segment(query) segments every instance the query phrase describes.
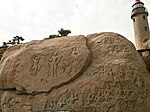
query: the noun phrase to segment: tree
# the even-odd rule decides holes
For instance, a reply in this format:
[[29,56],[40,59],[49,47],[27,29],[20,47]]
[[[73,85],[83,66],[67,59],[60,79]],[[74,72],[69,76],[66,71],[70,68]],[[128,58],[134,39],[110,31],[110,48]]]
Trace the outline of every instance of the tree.
[[3,47],[8,47],[8,46],[6,42],[3,42],[2,48]]
[[13,39],[8,41],[7,44],[11,44],[12,45],[16,44],[20,44],[20,42],[26,40],[20,36],[16,36],[14,37],[13,38]]
[[25,39],[20,36],[16,36],[14,37],[13,38],[13,42],[17,43],[15,44],[20,44],[20,41],[25,41],[23,40]]
[[72,32],[69,30],[64,30],[62,27],[59,31],[58,29],[58,33],[59,33],[61,37],[64,36],[66,36],[70,33]]
[[58,37],[61,37],[58,35],[52,34],[54,35],[50,35],[49,38],[50,39]]
[[13,45],[16,44],[13,38],[12,41],[10,39],[7,43],[7,46],[9,44]]
[[69,33],[70,35],[71,31],[69,30],[65,30],[62,28],[59,30],[58,31],[59,34],[53,34],[51,35],[47,38],[44,39],[50,39],[59,37],[68,36]]
[[4,45],[0,46],[0,60],[2,56],[5,51],[6,51],[7,47],[9,47],[9,43],[10,45],[19,44],[21,43],[19,42],[26,40],[20,36],[17,36],[13,37],[13,39],[8,41],[9,42],[3,42],[3,44]]

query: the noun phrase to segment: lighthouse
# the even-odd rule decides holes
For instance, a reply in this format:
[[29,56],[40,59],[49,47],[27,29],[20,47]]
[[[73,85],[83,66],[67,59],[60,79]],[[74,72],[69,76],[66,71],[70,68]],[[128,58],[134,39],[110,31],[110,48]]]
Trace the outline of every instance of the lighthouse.
[[144,3],[139,0],[136,0],[132,7],[133,9],[132,8],[131,19],[133,20],[134,32],[135,39],[136,49],[139,50],[145,49],[142,44],[143,42],[147,40],[148,37],[149,39],[150,35],[149,26],[148,20],[147,18],[149,14],[147,10],[144,5]]

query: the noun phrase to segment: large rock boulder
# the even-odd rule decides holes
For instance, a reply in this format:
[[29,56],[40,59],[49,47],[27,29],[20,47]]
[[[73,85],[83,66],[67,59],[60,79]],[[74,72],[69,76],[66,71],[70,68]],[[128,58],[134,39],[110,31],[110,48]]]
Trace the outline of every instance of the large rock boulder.
[[39,41],[33,41],[29,43],[12,47],[10,47],[3,57],[1,67],[1,77],[0,88],[3,89],[15,89],[19,92],[28,93],[28,94],[33,93],[47,92],[54,88],[56,88],[65,84],[71,81],[75,78],[78,77],[88,64],[89,63],[89,59],[90,53],[86,45],[87,42],[85,37],[83,36],[79,36],[77,37],[68,37],[56,39]]
[[1,88],[0,96],[1,94],[0,107],[2,112],[36,112],[53,109],[59,110],[62,109],[67,110],[71,112],[149,112],[150,108],[150,77],[149,73],[146,68],[145,64],[132,43],[122,36],[114,33],[96,33],[98,34],[87,35],[89,36],[64,37],[55,39],[39,41],[34,41],[24,44],[15,46],[8,48],[3,57],[0,63],[0,90]]

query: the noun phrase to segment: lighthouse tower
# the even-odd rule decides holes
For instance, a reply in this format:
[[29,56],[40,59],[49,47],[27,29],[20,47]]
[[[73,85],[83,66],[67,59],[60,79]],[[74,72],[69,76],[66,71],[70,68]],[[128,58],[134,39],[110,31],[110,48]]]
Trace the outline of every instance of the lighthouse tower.
[[135,38],[135,42],[137,50],[139,50],[144,49],[142,45],[142,44],[150,35],[149,29],[148,18],[147,20],[148,15],[149,15],[147,10],[144,6],[144,3],[139,0],[136,0],[132,7],[133,9],[131,15],[131,19],[133,20],[134,32]]

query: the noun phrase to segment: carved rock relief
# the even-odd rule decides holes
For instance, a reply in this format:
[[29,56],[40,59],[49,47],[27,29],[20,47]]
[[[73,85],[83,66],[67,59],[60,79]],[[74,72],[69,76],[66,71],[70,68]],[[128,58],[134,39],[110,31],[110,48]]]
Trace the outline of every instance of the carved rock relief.
[[[22,75],[16,75],[17,77],[15,83],[21,86],[17,91],[21,89],[21,93],[9,92],[3,93],[0,104],[3,112],[32,112],[40,110],[57,109],[62,109],[67,110],[70,112],[149,112],[150,106],[149,99],[150,101],[150,88],[148,80],[149,78],[144,63],[135,50],[135,49],[125,38],[121,37],[118,34],[106,33],[92,35],[87,37],[88,45],[85,44],[76,46],[68,44],[65,45],[70,48],[67,50],[65,46],[60,48],[52,46],[45,49],[39,50],[25,50],[29,53],[23,55],[25,56],[23,63],[20,64],[17,70],[16,70],[18,74],[24,74]],[[86,64],[87,60],[88,60],[89,53],[90,51],[91,55],[90,59],[91,61],[90,65]],[[38,94],[29,94],[34,92],[34,90]],[[25,90],[25,94],[23,94],[23,90]],[[87,68],[85,70],[85,64]],[[48,91],[52,89],[54,91]],[[27,71],[26,73],[23,71]]]
[[46,98],[45,95],[41,94],[42,95],[35,95],[35,96],[24,94],[17,94],[13,92],[9,91],[6,92],[2,94],[1,103],[1,108],[2,112],[37,112],[41,111],[40,112],[44,110],[46,103],[47,96]]
[[[72,87],[71,89],[69,88],[64,92],[59,95],[59,96],[51,98],[48,99],[46,108],[63,108],[72,112],[124,112],[139,112],[137,107],[142,105],[149,96],[149,90],[145,85],[145,83],[143,77],[139,74],[137,69],[132,65],[125,65],[121,63],[119,64],[114,64],[98,65],[100,66],[94,70],[98,71],[98,72],[95,76],[93,70],[90,74],[88,73],[86,77],[89,77],[89,80],[86,80],[90,83],[85,83],[88,85],[85,85],[82,94],[78,87]],[[101,68],[103,69],[99,69],[99,67]],[[83,80],[82,83],[84,83]]]
[[[19,54],[16,50],[16,56],[14,60],[8,56],[9,59],[14,61],[9,61],[13,63],[11,64],[8,62],[6,57],[6,59],[7,65],[3,65],[11,72],[5,72],[2,76],[1,78],[4,83],[5,81],[5,85],[14,85],[14,87],[8,87],[11,88],[15,88],[20,92],[32,94],[31,93],[47,92],[52,90],[51,89],[59,87],[76,78],[79,76],[86,66],[88,66],[90,58],[89,59],[90,54],[88,48],[86,44],[87,42],[84,36],[79,36],[78,38],[76,37],[71,37],[62,39],[58,39],[54,40],[44,41],[37,44],[41,44],[41,46],[39,45],[35,45],[35,43],[31,44],[30,45],[29,47],[25,45],[23,47],[21,54]],[[12,74],[14,75],[13,79],[9,81],[9,84],[6,83],[8,79],[6,78]],[[13,66],[16,63],[18,63],[18,66]],[[12,65],[12,66],[9,66],[9,64]],[[3,68],[2,71],[4,71]],[[35,83],[30,83],[33,82]]]
[[[134,65],[138,67],[145,66],[142,59],[131,42],[127,41],[128,40],[124,37],[118,34],[112,33],[96,33],[98,34],[89,35],[87,36],[88,42],[89,47],[91,52],[92,52],[92,58],[93,56],[92,62],[95,63],[102,63],[106,61],[106,62],[114,60],[123,59],[127,59],[134,62],[134,63],[139,63],[141,64],[136,64]],[[137,61],[138,58],[138,62]]]
[[3,96],[2,94],[3,97],[1,99],[1,106],[2,112],[31,112],[31,104],[26,102],[26,100],[22,97],[17,96],[11,93],[8,94],[6,91]]
[[[81,83],[84,83],[84,89],[82,93],[78,91],[78,87],[75,87],[74,90],[68,90],[59,96],[52,99],[55,101],[51,102],[51,101],[51,97],[48,101],[50,101],[48,104],[47,102],[47,108],[51,107],[52,108],[66,108],[64,109],[69,110],[72,112],[140,112],[138,108],[139,107],[140,107],[146,103],[146,99],[149,98],[149,89],[147,85],[147,82],[144,82],[144,78],[143,74],[148,74],[148,73],[145,68],[144,70],[139,69],[139,66],[145,66],[142,61],[138,54],[134,50],[134,46],[133,48],[129,45],[124,45],[127,44],[122,41],[124,40],[120,38],[116,38],[119,36],[117,34],[116,37],[112,37],[114,38],[108,36],[107,39],[102,37],[91,39],[91,42],[89,42],[90,47],[90,51],[92,51],[92,63],[85,73],[83,74],[87,74],[83,79],[87,82],[82,81],[80,84],[83,86]],[[78,100],[77,100],[71,105],[67,102],[70,98],[68,94],[72,94],[70,92],[73,94],[76,94]],[[136,65],[137,61],[136,59],[135,61],[135,55],[138,60],[138,65]],[[91,80],[94,79],[94,81]],[[145,111],[148,112],[148,110]]]

